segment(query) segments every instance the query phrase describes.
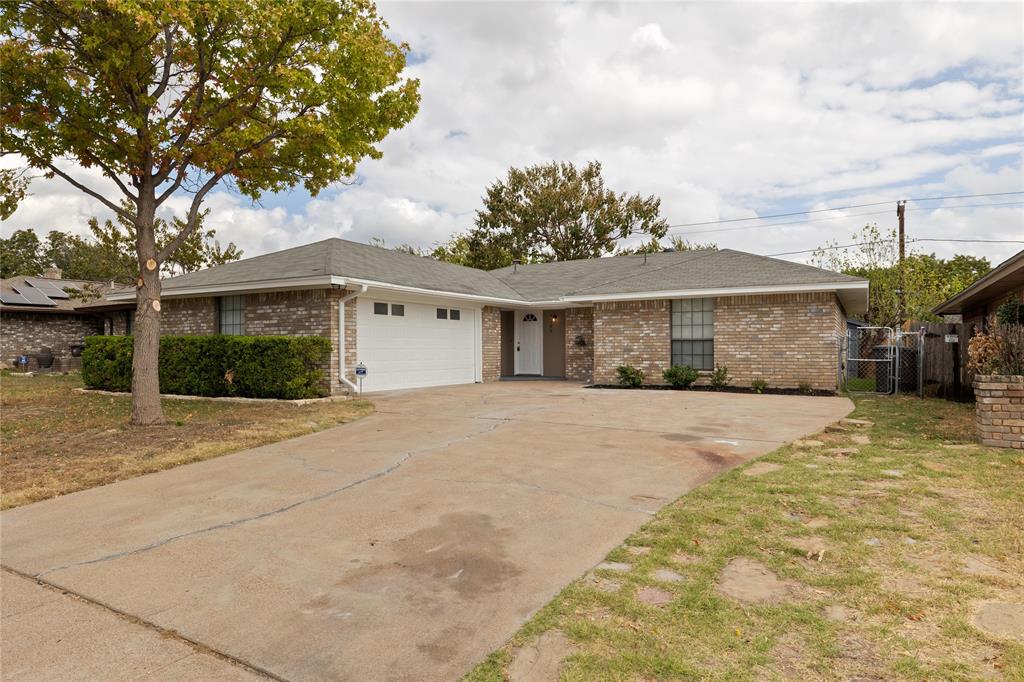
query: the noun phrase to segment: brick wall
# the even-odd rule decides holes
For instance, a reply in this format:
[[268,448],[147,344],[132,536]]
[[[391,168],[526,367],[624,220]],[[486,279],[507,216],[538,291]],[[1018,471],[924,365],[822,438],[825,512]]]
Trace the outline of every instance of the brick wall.
[[842,309],[833,293],[821,292],[715,298],[715,364],[727,366],[734,385],[747,387],[755,377],[761,377],[772,387],[794,388],[805,382],[815,389],[835,390],[838,370],[838,340],[845,326]]
[[487,382],[497,381],[501,375],[501,311],[497,308],[490,306],[485,306],[482,310],[481,318],[482,340],[482,381]]
[[200,298],[166,299],[161,300],[161,334],[166,335],[205,335],[217,333],[217,299],[213,297],[198,297]]
[[670,364],[670,300],[654,300],[596,303],[593,309],[593,382],[600,384],[617,383],[616,368],[622,364],[630,364],[644,371],[647,383],[663,383],[662,372]]
[[983,444],[987,446],[1020,449],[1024,449],[1024,376],[990,375],[979,375],[975,377],[973,385],[976,398],[976,427]]
[[[44,347],[50,348],[56,358],[70,357],[70,343],[83,343],[85,336],[102,334],[102,319],[89,315],[68,315],[47,313],[11,312],[0,313],[0,361],[11,364],[18,355],[29,355],[37,353]],[[60,364],[55,360],[54,369],[72,368],[73,363]],[[35,368],[35,363],[31,362],[28,369]]]
[[[565,331],[565,341],[566,345],[565,360],[565,368],[566,378],[570,380],[589,382],[593,380],[594,355],[594,308],[566,308],[565,313],[566,326]],[[577,343],[577,337],[582,337],[586,344],[580,347]]]

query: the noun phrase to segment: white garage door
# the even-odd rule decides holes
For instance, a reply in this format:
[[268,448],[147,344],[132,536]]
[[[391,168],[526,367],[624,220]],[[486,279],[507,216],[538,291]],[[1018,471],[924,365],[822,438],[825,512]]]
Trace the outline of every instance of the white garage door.
[[429,303],[365,297],[357,299],[357,357],[367,367],[367,375],[363,380],[363,391],[374,391],[468,383],[478,380],[479,330],[479,309],[446,302]]

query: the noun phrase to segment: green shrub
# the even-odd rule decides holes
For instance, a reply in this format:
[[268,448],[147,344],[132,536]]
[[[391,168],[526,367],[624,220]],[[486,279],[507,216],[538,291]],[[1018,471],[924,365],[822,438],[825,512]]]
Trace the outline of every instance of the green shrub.
[[[262,336],[213,336],[169,336],[161,338],[159,366],[160,388],[161,393],[214,397],[229,396],[260,398],[298,399],[326,396],[324,381],[331,350],[330,341],[322,337]],[[133,337],[117,336],[87,337],[83,358],[82,378],[87,387],[127,392],[131,386]]]
[[1012,300],[1008,300],[1000,305],[997,309],[996,316],[998,323],[1005,326],[1020,325],[1024,325],[1024,302]]
[[641,369],[633,367],[632,365],[625,364],[617,367],[618,383],[623,386],[634,387],[638,387],[642,385],[644,380],[644,373]]
[[764,393],[768,386],[767,382],[762,378],[759,377],[754,379],[751,383],[751,385],[755,393],[760,394]]
[[87,336],[85,347],[82,353],[82,363],[81,376],[86,387],[115,391],[131,391],[133,344],[133,338],[125,336]]
[[711,387],[716,390],[720,390],[728,386],[731,381],[727,367],[723,365],[715,367],[710,376],[709,382]]
[[698,371],[687,365],[675,365],[663,371],[663,376],[664,380],[676,388],[687,388],[696,381],[699,376]]

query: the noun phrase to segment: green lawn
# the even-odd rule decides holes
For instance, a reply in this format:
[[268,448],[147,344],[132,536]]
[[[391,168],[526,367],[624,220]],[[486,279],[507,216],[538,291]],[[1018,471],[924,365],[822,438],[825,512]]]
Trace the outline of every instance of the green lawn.
[[[669,505],[606,559],[630,565],[627,571],[598,570],[574,582],[530,620],[505,647],[493,653],[466,678],[475,681],[504,679],[546,631],[561,631],[571,644],[551,650],[541,639],[539,659],[561,659],[560,676],[568,680],[665,680],[857,679],[958,680],[985,678],[1024,680],[1024,644],[979,630],[973,620],[983,602],[1024,605],[1024,453],[979,447],[973,440],[973,406],[916,398],[860,397],[853,417],[874,422],[812,437],[817,442],[790,445],[756,460],[781,466],[754,477],[736,469]],[[762,588],[773,585],[781,595],[773,602],[741,602],[720,592],[721,573],[739,556],[762,564],[768,576],[753,581]],[[661,606],[643,602],[640,595],[669,600]]]

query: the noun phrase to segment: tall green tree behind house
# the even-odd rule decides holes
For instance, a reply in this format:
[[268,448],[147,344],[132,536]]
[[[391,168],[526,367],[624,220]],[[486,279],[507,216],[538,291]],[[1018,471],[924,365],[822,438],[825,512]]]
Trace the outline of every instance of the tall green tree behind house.
[[943,259],[915,250],[913,243],[909,243],[903,266],[905,281],[905,310],[901,321],[899,288],[900,272],[898,253],[898,235],[895,229],[883,232],[875,225],[867,225],[851,239],[857,246],[851,249],[840,249],[836,243],[829,243],[814,252],[811,263],[816,266],[869,280],[869,307],[865,319],[875,325],[896,327],[904,320],[937,320],[930,310],[989,271],[992,267],[987,259],[960,254],[950,259]]
[[[3,64],[4,95],[0,105],[3,154],[16,154],[50,177],[58,177],[97,200],[131,225],[135,245],[137,289],[133,361],[132,422],[139,425],[163,422],[157,373],[160,329],[160,271],[197,229],[206,195],[224,181],[249,198],[302,184],[313,196],[331,183],[354,174],[358,161],[382,155],[376,145],[391,131],[411,121],[419,106],[418,82],[402,77],[407,46],[394,43],[371,0],[230,0],[125,2],[120,0],[13,0],[0,4],[0,60]],[[178,233],[164,245],[157,244],[156,211],[172,197],[187,195]],[[97,168],[115,190],[100,192],[76,177],[75,166]]]
[[571,163],[554,162],[509,170],[506,176],[487,187],[482,209],[478,210],[473,228],[436,248],[432,254],[435,258],[473,267],[491,269],[510,265],[515,258],[523,262],[562,261],[597,257],[613,253],[619,241],[634,235],[646,235],[655,240],[661,239],[667,231],[667,221],[660,216],[660,199],[652,195],[617,193],[606,187],[601,171],[601,164],[595,161],[580,169]]

